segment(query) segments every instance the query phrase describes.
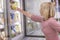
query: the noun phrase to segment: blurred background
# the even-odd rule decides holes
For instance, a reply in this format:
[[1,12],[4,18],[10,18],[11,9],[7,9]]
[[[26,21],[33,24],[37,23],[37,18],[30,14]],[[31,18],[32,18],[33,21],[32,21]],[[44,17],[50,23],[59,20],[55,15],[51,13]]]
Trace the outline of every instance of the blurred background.
[[[51,2],[55,0],[0,0],[0,40],[45,40],[45,37],[42,31],[41,30],[41,24],[39,22],[35,22],[33,21],[29,18],[25,16],[18,11],[14,10],[17,9],[14,7],[17,7],[29,12],[32,14],[38,15],[39,17],[40,13],[40,10],[39,12],[40,8],[40,5],[44,2]],[[58,21],[59,23],[60,21],[59,11],[56,15],[55,13],[56,16],[55,17]]]

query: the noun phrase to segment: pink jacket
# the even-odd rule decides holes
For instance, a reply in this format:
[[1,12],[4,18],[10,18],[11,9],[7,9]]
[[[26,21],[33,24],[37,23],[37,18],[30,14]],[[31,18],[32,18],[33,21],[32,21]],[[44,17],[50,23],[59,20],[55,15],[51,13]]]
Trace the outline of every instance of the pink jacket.
[[51,18],[47,19],[49,20],[43,21],[43,17],[34,15],[32,15],[31,18],[33,21],[40,22],[42,26],[42,30],[46,38],[46,40],[59,40],[58,34],[60,31],[60,26],[58,22],[53,18]]

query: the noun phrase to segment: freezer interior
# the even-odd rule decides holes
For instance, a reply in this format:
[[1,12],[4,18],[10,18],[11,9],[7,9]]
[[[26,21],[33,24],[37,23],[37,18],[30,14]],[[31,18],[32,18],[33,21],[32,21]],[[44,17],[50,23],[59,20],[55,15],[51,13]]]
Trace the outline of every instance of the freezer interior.
[[3,0],[0,0],[0,38],[1,40],[5,40],[6,38],[5,30],[4,21],[4,11],[3,4]]
[[[26,17],[26,35],[37,36],[44,36],[43,32],[41,30],[41,24],[38,22],[32,21],[30,18]],[[44,2],[50,2],[50,0],[46,0],[48,1],[44,0],[43,1],[41,0],[25,0],[25,10],[31,13],[32,14],[39,16],[40,16],[40,5]]]
[[22,6],[21,0],[10,0],[10,12],[9,17],[10,21],[9,25],[10,23],[11,31],[10,29],[11,33],[11,38],[15,37],[21,34],[22,29],[20,28],[22,27],[21,24],[21,15],[19,11],[15,10],[17,8],[15,7],[22,8],[21,4]]
[[[35,22],[30,19],[31,18],[26,17],[26,35],[37,36],[44,36],[44,35],[41,29],[42,27],[40,23],[39,22]],[[42,3],[45,2],[51,2],[53,0],[25,0],[25,10],[31,13],[32,14],[39,16],[41,15],[40,12],[40,8]],[[55,14],[54,18],[56,18],[59,23],[60,21],[60,15],[59,17],[60,13],[60,12],[57,12],[60,10],[57,11],[55,7],[54,11],[55,9]]]

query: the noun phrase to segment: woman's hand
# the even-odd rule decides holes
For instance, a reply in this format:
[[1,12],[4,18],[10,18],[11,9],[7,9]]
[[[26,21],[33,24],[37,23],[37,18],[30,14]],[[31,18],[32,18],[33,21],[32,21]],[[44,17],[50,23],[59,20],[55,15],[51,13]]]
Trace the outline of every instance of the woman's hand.
[[18,12],[19,11],[23,10],[21,8],[17,8]]
[[17,8],[17,10],[26,16],[30,18],[31,18],[32,14],[28,12],[21,9],[22,8]]

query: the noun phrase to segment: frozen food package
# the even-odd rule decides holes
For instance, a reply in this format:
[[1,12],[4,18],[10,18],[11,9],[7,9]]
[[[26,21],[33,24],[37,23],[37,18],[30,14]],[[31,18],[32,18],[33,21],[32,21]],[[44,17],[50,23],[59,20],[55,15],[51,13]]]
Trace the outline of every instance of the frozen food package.
[[11,8],[12,10],[16,10],[18,6],[18,2],[14,1],[12,1],[11,4]]
[[3,30],[0,34],[0,40],[4,40],[5,36],[5,32]]
[[0,15],[0,25],[4,25],[4,16],[2,12]]
[[9,18],[10,20],[10,24],[13,24],[14,22],[14,18],[15,14],[14,13],[10,13]]
[[12,36],[14,37],[15,36],[19,34],[20,34],[21,30],[21,25],[18,23],[14,23],[16,24],[11,25]]
[[16,22],[20,22],[20,14],[17,10],[15,13],[14,21]]
[[20,14],[18,13],[10,13],[10,20],[11,24],[13,22],[20,22]]
[[15,25],[15,29],[17,33],[20,33],[21,31],[21,24],[17,22],[18,23],[13,24]]
[[[15,37],[21,33],[21,23],[20,25],[21,18],[20,20],[21,16],[20,18],[20,12],[16,10],[18,6],[19,9],[20,5],[20,0],[10,0],[10,11],[9,16],[10,22],[9,23],[11,24],[9,24],[11,28],[11,36],[14,37]],[[22,5],[22,4],[21,3],[21,5]]]
[[15,25],[15,29],[18,34],[20,32],[19,25]]

